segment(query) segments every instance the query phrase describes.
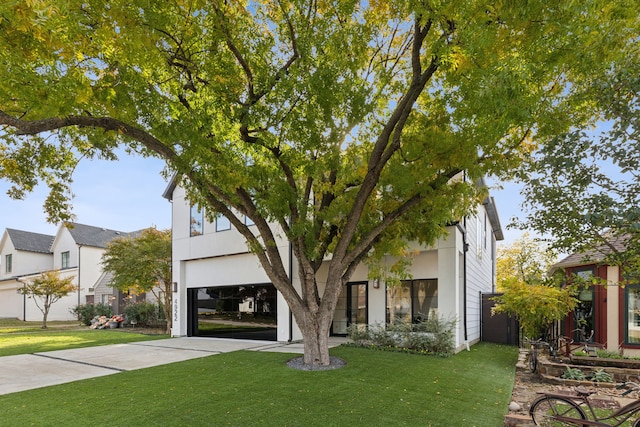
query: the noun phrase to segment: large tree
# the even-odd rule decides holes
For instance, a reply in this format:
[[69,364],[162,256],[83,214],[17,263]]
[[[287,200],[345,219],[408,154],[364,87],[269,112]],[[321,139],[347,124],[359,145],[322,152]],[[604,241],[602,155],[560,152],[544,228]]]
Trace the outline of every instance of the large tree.
[[115,239],[108,243],[107,247],[102,257],[102,262],[105,270],[113,272],[114,275],[111,286],[125,292],[130,291],[137,293],[149,293],[153,294],[162,307],[167,323],[167,333],[170,333],[171,323],[171,308],[172,284],[171,257],[172,243],[170,230],[158,230],[154,228],[144,230],[136,236]]
[[[187,189],[191,202],[204,206],[209,215],[224,214],[243,236],[290,307],[304,337],[306,364],[329,364],[327,337],[339,294],[360,262],[402,253],[408,240],[429,244],[444,233],[446,224],[470,212],[480,196],[473,183],[484,174],[504,174],[532,149],[534,138],[557,134],[591,118],[595,107],[583,90],[593,76],[605,72],[638,40],[635,2],[461,1],[231,1],[177,0],[166,2],[61,0],[57,2],[3,2],[0,10],[0,122],[5,131],[0,149],[0,176],[15,182],[10,195],[20,197],[42,179],[53,189],[45,204],[52,220],[68,219],[71,174],[78,158],[99,156],[113,159],[113,148],[123,143],[133,152],[162,157]],[[280,234],[289,240],[300,273],[291,278],[275,243]],[[328,264],[326,278],[316,275],[323,263]],[[245,226],[244,215],[252,220],[256,228]]]
[[561,252],[582,254],[585,262],[603,263],[622,267],[626,280],[636,284],[640,277],[640,50],[636,39],[633,55],[615,65],[605,75],[594,78],[591,86],[601,110],[599,125],[596,129],[578,126],[565,133],[549,138],[523,166],[519,175],[524,187],[526,217],[518,225],[552,236],[553,247]]
[[61,279],[58,270],[51,270],[43,273],[31,280],[23,280],[23,287],[19,289],[19,292],[29,298],[33,299],[36,306],[43,314],[42,328],[47,329],[47,320],[51,306],[62,298],[77,290],[77,286],[73,284],[74,276],[69,276]]

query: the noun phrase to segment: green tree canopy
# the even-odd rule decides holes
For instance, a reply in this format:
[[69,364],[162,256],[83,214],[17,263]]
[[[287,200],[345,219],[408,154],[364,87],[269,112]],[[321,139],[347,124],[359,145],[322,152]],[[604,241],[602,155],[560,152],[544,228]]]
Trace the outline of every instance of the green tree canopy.
[[108,245],[102,257],[102,263],[105,270],[113,272],[114,276],[111,285],[124,292],[131,291],[138,293],[150,293],[154,295],[157,301],[161,303],[167,322],[167,333],[170,333],[172,315],[171,314],[172,278],[171,265],[172,259],[171,255],[172,245],[170,230],[158,230],[153,227],[142,231],[139,235],[132,237],[125,237],[112,240]]
[[539,239],[532,238],[526,231],[521,237],[508,246],[502,246],[497,249],[496,272],[498,290],[501,290],[503,282],[507,282],[515,280],[528,285],[540,284],[544,282],[553,264],[557,261],[557,257],[554,251],[544,242]]
[[[594,117],[597,100],[585,88],[629,54],[630,45],[638,40],[638,15],[633,1],[600,2],[494,1],[461,0],[452,2],[327,0],[235,1],[174,0],[168,2],[63,0],[55,2],[4,2],[0,8],[0,125],[4,126],[0,149],[0,176],[14,183],[10,196],[21,197],[42,180],[52,189],[45,206],[52,220],[68,219],[71,207],[69,196],[73,169],[79,158],[114,158],[113,149],[122,143],[133,152],[161,157],[180,176],[192,202],[205,207],[209,215],[224,214],[245,239],[288,304],[305,338],[305,363],[329,364],[327,338],[338,296],[360,262],[387,254],[401,254],[408,239],[428,244],[444,233],[446,224],[470,212],[480,196],[472,182],[486,174],[507,175],[534,147],[534,142],[561,133]],[[298,266],[300,287],[295,288],[276,245],[277,229],[289,240]],[[316,275],[325,259],[329,267],[320,288]],[[245,215],[255,224],[255,228],[244,225]]]
[[554,247],[561,252],[584,254],[584,261],[621,266],[627,279],[636,282],[640,277],[640,168],[640,50],[636,41],[632,56],[618,64],[602,77],[594,79],[591,88],[601,109],[601,124],[596,130],[578,125],[568,132],[549,138],[523,167],[519,176],[524,185],[525,207],[528,212],[527,218],[519,223],[519,227],[532,229],[552,236]]
[[45,272],[32,280],[23,280],[23,287],[19,289],[20,293],[32,299],[38,308],[43,314],[43,319],[42,328],[47,329],[47,319],[51,306],[62,298],[77,290],[77,286],[73,284],[74,276],[69,276],[61,279],[58,270]]

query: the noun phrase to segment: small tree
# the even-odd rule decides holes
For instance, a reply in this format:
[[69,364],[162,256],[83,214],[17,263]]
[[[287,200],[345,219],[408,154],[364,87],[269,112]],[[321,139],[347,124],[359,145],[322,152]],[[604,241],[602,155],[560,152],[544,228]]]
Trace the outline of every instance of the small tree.
[[564,275],[549,276],[548,273],[554,259],[554,255],[547,246],[540,241],[531,238],[526,234],[511,245],[498,251],[497,268],[497,284],[503,295],[493,298],[497,303],[492,313],[507,313],[514,316],[518,321],[525,336],[534,338],[542,335],[554,321],[560,320],[575,308],[577,303],[574,286],[564,286]]
[[142,231],[137,237],[116,239],[109,243],[102,259],[105,269],[113,272],[114,276],[111,286],[125,292],[132,290],[136,293],[150,293],[154,295],[162,307],[167,323],[167,334],[171,330],[171,297],[172,293],[171,286],[171,230],[158,230],[151,228]]
[[77,290],[77,286],[72,283],[75,276],[70,276],[65,278],[61,278],[58,271],[49,271],[43,273],[38,277],[32,281],[28,282],[23,282],[24,286],[18,291],[22,294],[33,299],[35,304],[43,314],[43,319],[42,328],[47,329],[47,319],[51,306],[62,298]]

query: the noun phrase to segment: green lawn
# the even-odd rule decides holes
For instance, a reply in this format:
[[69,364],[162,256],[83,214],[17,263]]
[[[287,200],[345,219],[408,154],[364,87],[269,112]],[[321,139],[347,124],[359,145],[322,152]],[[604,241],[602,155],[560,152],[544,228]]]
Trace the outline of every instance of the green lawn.
[[134,426],[380,426],[501,426],[511,396],[517,351],[514,347],[480,344],[449,358],[444,358],[343,347],[333,349],[332,354],[344,358],[348,363],[346,367],[333,371],[310,372],[291,370],[284,363],[294,355],[244,351],[211,356],[199,359],[23,392],[0,396],[0,415],[13,425]]
[[120,329],[112,330],[91,330],[84,326],[79,326],[77,321],[73,322],[52,322],[45,331],[40,328],[41,322],[25,322],[3,319],[0,322],[0,356],[4,356],[29,353],[112,344],[141,341],[163,338],[168,338],[168,335],[149,335]]

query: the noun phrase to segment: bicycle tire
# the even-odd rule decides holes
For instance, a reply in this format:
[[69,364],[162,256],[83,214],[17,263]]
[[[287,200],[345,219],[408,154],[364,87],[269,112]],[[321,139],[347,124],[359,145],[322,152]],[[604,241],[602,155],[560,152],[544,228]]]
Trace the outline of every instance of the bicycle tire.
[[638,418],[638,420],[637,418],[635,422],[634,422],[632,427],[640,427],[640,418]]
[[[566,426],[587,426],[579,422],[581,420],[586,420],[587,416],[579,405],[567,398],[548,396],[544,396],[534,401],[530,408],[529,413],[533,420],[535,425],[547,427]],[[555,417],[563,417],[571,420],[566,420],[558,419]]]
[[529,370],[534,374],[537,370],[537,362],[538,364],[537,357],[537,351],[533,349],[529,352],[528,359],[528,364]]

